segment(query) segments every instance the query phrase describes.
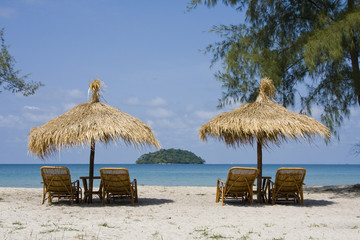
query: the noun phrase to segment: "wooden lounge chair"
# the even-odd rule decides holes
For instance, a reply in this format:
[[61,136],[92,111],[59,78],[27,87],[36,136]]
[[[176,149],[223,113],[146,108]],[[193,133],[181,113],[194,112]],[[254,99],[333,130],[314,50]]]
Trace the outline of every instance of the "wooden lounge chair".
[[[262,176],[262,182],[260,191],[261,193],[261,199],[257,199],[258,202],[261,203],[271,203],[270,195],[271,187],[271,177]],[[258,189],[256,188],[257,189],[253,191],[253,193],[256,197],[257,195]]]
[[110,198],[113,197],[113,199],[118,198],[128,198],[131,200],[131,204],[138,203],[137,182],[135,178],[131,183],[128,170],[124,168],[101,168],[100,173],[102,184],[103,189],[102,190],[102,203],[104,204],[106,198],[108,203],[110,202]]
[[232,167],[229,171],[226,182],[225,182],[218,178],[217,185],[216,202],[219,202],[221,198],[222,205],[224,205],[224,200],[231,198],[246,200],[253,204],[253,185],[256,178],[258,174],[258,169],[254,168],[236,167]]
[[[57,197],[59,201],[62,198],[69,199],[72,205],[74,199],[78,204],[82,195],[82,191],[79,185],[79,179],[71,183],[71,177],[68,168],[64,167],[59,167],[45,166],[40,168],[43,181],[43,196],[42,203],[43,205],[46,199],[46,195],[48,194],[47,198],[49,203],[51,203],[53,197]],[[80,198],[79,197],[80,194]]]
[[275,204],[276,201],[287,200],[285,201],[291,200],[295,200],[293,201],[299,202],[304,206],[303,189],[303,184],[306,172],[306,169],[302,168],[279,168],[276,174],[275,183],[272,182],[272,189],[271,194],[272,200],[272,204]]

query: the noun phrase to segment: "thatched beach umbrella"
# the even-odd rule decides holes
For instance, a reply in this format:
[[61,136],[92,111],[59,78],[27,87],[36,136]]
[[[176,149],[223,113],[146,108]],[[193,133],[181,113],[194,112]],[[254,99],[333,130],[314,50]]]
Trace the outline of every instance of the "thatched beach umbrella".
[[[73,147],[90,145],[91,149],[90,153],[89,180],[89,190],[92,191],[93,187],[95,142],[101,142],[106,144],[112,141],[118,142],[122,140],[128,145],[140,146],[151,145],[160,148],[159,142],[154,136],[150,127],[140,120],[125,113],[115,108],[100,102],[99,99],[100,96],[99,91],[103,84],[96,78],[90,85],[90,89],[92,93],[90,102],[84,103],[76,106],[64,114],[53,119],[39,127],[32,128],[29,135],[28,148],[32,154],[43,159],[51,155],[65,147],[69,148]],[[90,193],[89,202],[92,202],[92,195]]]
[[272,101],[275,91],[275,87],[270,79],[264,78],[260,84],[260,91],[255,102],[245,104],[232,111],[221,114],[213,118],[207,123],[200,128],[199,133],[201,139],[206,141],[208,136],[214,137],[216,139],[224,141],[227,145],[235,147],[248,144],[252,145],[256,140],[257,146],[257,161],[259,172],[257,183],[258,193],[258,200],[261,196],[260,190],[261,188],[262,168],[262,146],[268,147],[270,142],[278,145],[288,138],[292,140],[298,140],[301,138],[311,140],[312,137],[319,135],[328,138],[330,137],[330,132],[328,128],[314,119],[302,114],[295,113],[287,109],[281,105]]

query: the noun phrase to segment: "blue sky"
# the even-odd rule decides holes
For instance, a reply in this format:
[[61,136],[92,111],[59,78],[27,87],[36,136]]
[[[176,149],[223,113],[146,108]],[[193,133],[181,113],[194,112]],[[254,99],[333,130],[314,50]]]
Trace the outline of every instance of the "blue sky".
[[[140,119],[150,125],[163,148],[178,148],[188,150],[205,159],[207,163],[256,163],[256,149],[250,146],[235,149],[226,147],[224,143],[211,140],[205,143],[199,141],[198,132],[200,126],[219,113],[233,109],[236,105],[219,111],[216,107],[222,91],[221,84],[212,76],[219,66],[210,68],[211,56],[201,53],[207,45],[219,40],[218,35],[208,32],[213,25],[238,23],[244,20],[243,15],[231,8],[220,5],[211,9],[201,6],[190,12],[186,12],[187,1],[154,1],[76,0],[51,1],[41,0],[5,0],[0,3],[0,13],[1,27],[5,27],[5,39],[11,53],[17,61],[17,68],[22,70],[23,74],[31,73],[30,79],[43,82],[45,86],[38,90],[34,96],[27,97],[7,92],[0,93],[0,163],[44,163],[40,159],[30,156],[27,151],[27,135],[32,127],[40,126],[52,118],[64,113],[77,104],[88,101],[88,83],[97,77],[106,84],[104,98],[106,103]],[[327,147],[322,139],[316,139],[310,146],[307,142],[297,143],[284,143],[279,147],[273,146],[271,150],[263,152],[263,163],[296,164],[320,163],[339,164],[360,164],[359,158],[351,153],[352,146],[360,141],[358,134],[360,130],[360,113],[356,107],[340,131],[341,141],[333,140]],[[97,144],[95,163],[133,163],[143,154],[157,150],[152,148],[136,149],[120,143],[106,146]],[[46,163],[89,163],[89,148],[72,148],[46,160]],[[318,119],[321,109],[314,109],[314,117]]]

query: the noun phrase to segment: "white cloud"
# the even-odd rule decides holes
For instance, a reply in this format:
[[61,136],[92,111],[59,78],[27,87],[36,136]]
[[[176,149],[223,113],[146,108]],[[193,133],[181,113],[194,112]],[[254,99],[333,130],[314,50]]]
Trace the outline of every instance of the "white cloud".
[[56,111],[57,113],[56,108],[51,108],[45,111],[35,106],[33,106],[27,105],[23,107],[23,111],[17,115],[11,115],[3,116],[5,115],[0,115],[0,127],[7,128],[11,128],[22,129],[32,127],[34,127],[34,122],[37,126],[38,125],[42,124],[57,116]]
[[4,140],[8,143],[13,144],[18,144],[27,143],[28,140],[27,137],[9,136],[11,137],[5,139],[7,140]]
[[136,97],[131,97],[133,98],[130,98],[125,102],[132,105],[136,105],[140,104],[140,100]]
[[66,103],[68,104],[64,104],[64,110],[67,111],[68,111],[77,105],[79,104],[77,103]]
[[190,105],[187,105],[185,109],[188,111],[192,111],[194,109],[194,105],[192,104],[188,104]]
[[164,99],[160,97],[157,97],[150,100],[146,102],[141,102],[139,98],[135,97],[133,97],[126,100],[126,103],[133,105],[143,105],[147,106],[158,107],[162,106],[167,105],[167,101]]
[[40,110],[40,108],[33,106],[24,106],[24,109],[29,110]]
[[220,111],[209,111],[197,110],[199,111],[195,111],[195,114],[198,118],[206,120],[209,120],[215,116],[221,113]]
[[180,129],[184,129],[188,128],[188,125],[184,123],[181,119],[174,119],[168,120],[170,119],[161,119],[156,121],[156,125],[167,128]]
[[154,107],[157,106],[163,106],[167,104],[166,100],[160,97],[157,97],[153,99],[148,102],[147,105],[154,106]]
[[68,93],[67,93],[69,97],[74,98],[84,98],[84,93],[77,89],[71,89],[73,90],[68,90]]
[[26,113],[22,116],[28,121],[39,123],[44,123],[50,120],[55,117],[57,117],[52,113],[48,113],[36,114],[30,113]]
[[87,100],[85,99],[90,99],[91,94],[88,98],[87,93],[88,92],[81,91],[77,89],[59,89],[54,92],[48,94],[51,96],[48,96],[49,100],[54,101],[60,102],[71,101],[76,100],[74,101],[79,101],[79,99],[81,99],[80,102],[83,102]]
[[0,127],[8,128],[12,128],[22,126],[23,124],[20,118],[20,117],[13,115],[4,116],[0,115]]
[[[36,123],[40,123],[42,124],[57,116],[58,109],[55,107],[50,107],[45,110],[35,106],[30,106],[26,105],[22,114],[18,117],[24,124],[29,125],[33,125],[34,121]],[[71,104],[67,104],[66,103],[65,108],[70,108],[74,105],[72,102]]]
[[151,127],[155,126],[154,125],[154,122],[151,120],[147,120],[146,123],[148,125]]
[[163,118],[170,117],[174,115],[174,113],[170,111],[163,108],[154,108],[156,109],[151,109],[146,111],[147,114],[151,116],[159,118]]
[[13,9],[9,8],[1,8],[0,6],[0,18],[9,18],[15,15],[16,13],[17,12]]

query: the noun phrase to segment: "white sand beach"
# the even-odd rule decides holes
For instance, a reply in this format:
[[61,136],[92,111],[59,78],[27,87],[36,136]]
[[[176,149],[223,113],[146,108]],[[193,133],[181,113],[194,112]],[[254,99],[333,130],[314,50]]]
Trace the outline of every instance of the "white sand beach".
[[0,188],[0,239],[360,239],[360,188],[351,186],[325,187],[307,187],[304,193],[305,199],[305,206],[292,203],[271,205],[248,204],[229,200],[223,207],[220,203],[215,203],[215,187],[175,187],[153,186],[138,186],[139,196],[139,203],[132,207],[129,200],[118,201],[104,206],[97,202],[93,204],[76,204],[72,205],[67,201],[62,201],[41,205],[42,188]]

